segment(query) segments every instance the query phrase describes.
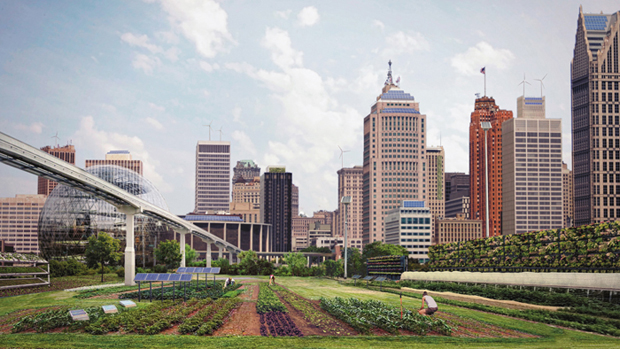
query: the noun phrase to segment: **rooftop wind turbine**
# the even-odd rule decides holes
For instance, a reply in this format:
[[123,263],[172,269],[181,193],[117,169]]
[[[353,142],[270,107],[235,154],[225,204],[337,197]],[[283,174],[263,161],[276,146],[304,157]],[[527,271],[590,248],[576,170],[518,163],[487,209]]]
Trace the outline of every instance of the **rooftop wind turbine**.
[[523,95],[525,98],[525,84],[531,85],[530,83],[525,80],[525,74],[524,72],[524,77],[522,82],[517,85],[523,85]]
[[219,127],[221,128],[217,131],[220,133],[220,141],[222,141],[222,133],[223,135],[222,128],[224,127]]
[[58,141],[59,137],[58,136],[58,132],[56,132],[56,134],[50,138],[55,138],[56,140],[56,147],[58,147]]
[[543,96],[543,91],[544,85],[543,81],[547,75],[546,73],[545,76],[541,79],[535,79],[535,80],[540,82],[541,86],[541,99]]
[[340,158],[342,162],[341,168],[344,168],[344,153],[349,152],[351,151],[349,150],[344,150],[339,146],[338,146],[340,150],[341,154],[340,153]]
[[211,131],[212,127],[211,126],[213,121],[212,120],[209,124],[205,125],[202,125],[209,128],[209,141],[211,141]]

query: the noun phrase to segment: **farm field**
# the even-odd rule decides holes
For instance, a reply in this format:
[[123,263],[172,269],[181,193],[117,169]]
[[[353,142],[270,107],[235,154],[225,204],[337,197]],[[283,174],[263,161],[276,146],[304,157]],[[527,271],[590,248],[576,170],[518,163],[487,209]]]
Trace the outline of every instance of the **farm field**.
[[[184,305],[180,299],[138,303],[138,307],[126,310],[119,308],[120,313],[116,315],[105,315],[99,310],[101,305],[118,304],[119,296],[132,294],[131,290],[111,290],[85,298],[77,298],[78,292],[55,291],[22,296],[0,298],[0,347],[87,347],[106,348],[143,346],[148,347],[250,347],[254,348],[309,347],[329,348],[344,347],[377,347],[400,346],[412,347],[521,348],[612,348],[620,346],[620,339],[612,337],[569,330],[542,324],[439,303],[440,311],[432,318],[421,317],[416,313],[421,303],[419,299],[403,296],[404,316],[400,321],[400,297],[395,294],[342,285],[333,280],[313,278],[279,277],[277,286],[269,287],[263,280],[245,279],[241,288],[229,292],[209,293],[209,297],[190,299]],[[91,314],[91,321],[77,324],[67,320],[67,309],[85,309]],[[45,311],[55,314],[55,322],[27,320],[28,315],[40,314]],[[361,321],[356,309],[383,317],[368,323]]]

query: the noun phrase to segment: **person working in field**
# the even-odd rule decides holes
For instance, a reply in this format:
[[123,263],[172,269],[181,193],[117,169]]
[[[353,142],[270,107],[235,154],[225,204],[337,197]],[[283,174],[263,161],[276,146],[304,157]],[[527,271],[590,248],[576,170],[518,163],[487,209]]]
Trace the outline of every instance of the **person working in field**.
[[270,285],[274,284],[275,286],[275,277],[272,273],[272,275],[270,275],[269,281],[269,285]]
[[233,279],[229,277],[225,282],[225,283],[224,287],[228,287],[229,286],[234,285],[235,282],[234,279]]
[[[438,307],[436,303],[432,297],[428,295],[426,291],[424,291],[423,294],[422,301],[422,305],[419,311],[420,316],[421,315],[431,315],[435,313],[438,309]],[[425,301],[428,308],[424,309],[425,303]]]

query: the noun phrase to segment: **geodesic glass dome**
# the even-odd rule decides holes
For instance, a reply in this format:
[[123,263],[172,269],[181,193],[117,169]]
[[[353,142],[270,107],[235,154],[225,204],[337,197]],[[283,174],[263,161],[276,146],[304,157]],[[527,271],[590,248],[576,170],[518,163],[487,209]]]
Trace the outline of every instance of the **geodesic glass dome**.
[[[105,232],[119,240],[124,252],[126,231],[125,214],[120,213],[112,204],[76,189],[65,185],[59,184],[48,197],[39,218],[38,236],[39,246],[42,256],[48,260],[56,259],[61,260],[72,258],[83,258],[88,238],[98,232]],[[134,195],[163,209],[168,210],[168,206],[159,192],[152,183],[136,172],[125,168],[113,165],[98,165],[84,169],[85,171],[121,188]],[[135,230],[136,266],[150,265],[153,258],[153,249],[162,235],[166,235],[168,229],[157,221],[144,215],[135,215]]]

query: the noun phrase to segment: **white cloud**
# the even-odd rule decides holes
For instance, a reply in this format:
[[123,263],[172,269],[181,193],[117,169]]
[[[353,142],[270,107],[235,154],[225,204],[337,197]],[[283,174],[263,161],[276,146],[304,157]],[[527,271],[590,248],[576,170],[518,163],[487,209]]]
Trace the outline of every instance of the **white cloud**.
[[168,60],[172,62],[176,62],[178,60],[178,56],[180,52],[179,48],[173,47],[164,52],[163,54]]
[[148,117],[144,119],[144,120],[153,127],[158,130],[163,130],[164,128],[164,127],[160,122],[153,118],[149,117]]
[[292,10],[288,9],[290,10],[278,11],[277,11],[273,14],[277,17],[283,18],[284,19],[288,19],[292,11]]
[[29,125],[22,124],[20,123],[15,125],[15,129],[27,131],[37,134],[41,134],[44,126],[44,124],[40,122],[34,122]]
[[143,70],[144,73],[148,75],[152,74],[154,68],[161,65],[161,60],[157,57],[150,57],[143,54],[136,54],[132,63],[134,68]]
[[386,47],[383,53],[384,57],[391,57],[405,53],[412,53],[416,51],[430,51],[430,45],[421,33],[417,32],[406,33],[401,31],[386,37]]
[[201,68],[207,72],[211,72],[220,68],[220,67],[217,63],[211,64],[205,61],[199,61],[201,62],[199,64]]
[[236,106],[237,107],[234,107],[232,111],[233,121],[239,123],[243,125],[245,125],[245,124],[241,119],[241,114],[242,110],[240,107]]
[[141,35],[137,36],[132,33],[125,33],[121,35],[121,39],[125,42],[133,46],[141,47],[146,49],[152,53],[159,53],[164,52],[162,48],[156,45],[149,43],[149,39],[147,35]]
[[271,51],[271,57],[275,64],[284,69],[293,66],[301,66],[302,64],[303,53],[299,52],[292,48],[290,36],[289,36],[288,32],[278,28],[267,28],[265,36],[261,43],[263,47],[264,47]]
[[189,40],[195,44],[198,52],[203,56],[209,58],[215,57],[218,53],[227,51],[228,44],[237,44],[227,29],[227,13],[218,3],[212,0],[191,0],[187,1],[167,0],[161,0],[162,8],[169,14],[169,19],[173,26],[178,30]]
[[208,90],[204,90],[202,91],[204,96],[207,97],[211,96],[210,95],[210,92]]
[[155,33],[155,37],[159,40],[164,42],[165,43],[174,45],[178,44],[179,40],[177,35],[170,31],[162,31],[164,32],[159,32]]
[[384,23],[379,20],[373,20],[372,25],[374,27],[376,27],[382,30],[384,30],[385,26]]
[[256,148],[254,144],[248,135],[244,132],[239,130],[235,130],[232,134],[232,138],[238,143],[240,149],[244,152],[250,155],[255,156],[256,154]]
[[165,107],[161,106],[158,105],[153,103],[149,103],[149,107],[154,110],[158,112],[165,112]]
[[94,56],[91,56],[91,58],[95,63],[99,63],[98,59]]
[[460,53],[454,56],[451,60],[451,65],[455,68],[458,73],[470,76],[479,74],[481,67],[493,67],[499,70],[507,69],[511,64],[515,57],[513,53],[507,49],[495,49],[488,43],[483,41],[467,49],[464,53]]
[[319,22],[320,16],[317,9],[313,6],[309,6],[304,8],[298,13],[297,19],[298,17],[298,24],[301,26],[312,26]]

